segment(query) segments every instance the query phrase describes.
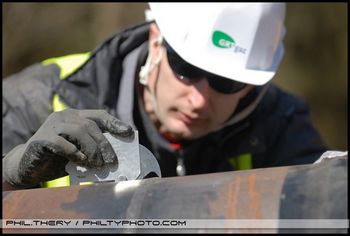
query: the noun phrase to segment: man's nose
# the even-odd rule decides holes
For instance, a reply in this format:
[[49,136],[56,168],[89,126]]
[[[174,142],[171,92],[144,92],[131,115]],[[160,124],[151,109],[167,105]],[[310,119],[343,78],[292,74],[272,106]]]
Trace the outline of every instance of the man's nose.
[[191,89],[188,96],[190,104],[191,104],[194,109],[201,109],[205,107],[208,103],[209,95],[210,91],[210,87],[208,82],[206,78],[202,78],[192,83]]

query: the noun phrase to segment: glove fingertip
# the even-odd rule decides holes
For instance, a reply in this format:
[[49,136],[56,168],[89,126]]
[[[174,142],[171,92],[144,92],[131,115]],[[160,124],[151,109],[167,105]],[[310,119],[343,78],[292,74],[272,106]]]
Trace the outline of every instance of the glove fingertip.
[[81,152],[79,150],[78,154],[80,162],[81,161],[86,161],[87,160],[87,156]]
[[85,165],[86,162],[88,158],[87,157],[87,156],[80,151],[79,150],[73,154],[68,155],[67,158],[71,161],[77,164]]
[[124,126],[119,126],[117,130],[116,128],[116,134],[123,137],[128,137],[133,136],[134,132],[133,128],[129,125],[122,125]]
[[121,133],[118,133],[119,136],[124,137],[131,138],[132,140],[134,136],[134,132],[132,129]]
[[128,124],[121,121],[117,119],[115,119],[110,123],[109,123],[108,127],[108,131],[114,134],[122,137],[126,137],[131,136],[134,132],[133,128]]
[[117,157],[113,150],[108,152],[103,152],[103,158],[104,162],[108,164],[115,163],[117,161]]
[[113,148],[110,143],[109,143],[107,139],[105,139],[99,144],[100,152],[101,155],[104,162],[105,163],[112,163],[116,161],[117,159],[116,154],[113,149]]

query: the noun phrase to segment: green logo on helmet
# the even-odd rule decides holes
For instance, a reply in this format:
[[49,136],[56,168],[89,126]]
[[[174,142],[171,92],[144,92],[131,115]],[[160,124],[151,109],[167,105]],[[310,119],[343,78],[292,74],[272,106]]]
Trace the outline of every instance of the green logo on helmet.
[[231,48],[235,46],[235,42],[234,39],[225,33],[220,31],[215,31],[212,36],[212,41],[214,45],[220,48]]
[[212,41],[215,46],[219,48],[232,49],[233,52],[236,53],[240,53],[245,54],[247,50],[246,48],[236,45],[236,43],[234,39],[232,37],[225,33],[221,31],[214,31],[213,35],[212,36]]

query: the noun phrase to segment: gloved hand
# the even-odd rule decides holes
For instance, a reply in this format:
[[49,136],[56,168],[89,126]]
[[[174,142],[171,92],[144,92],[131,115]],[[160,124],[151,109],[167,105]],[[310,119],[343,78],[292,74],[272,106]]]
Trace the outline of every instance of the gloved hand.
[[110,144],[102,133],[106,132],[123,137],[132,136],[134,132],[131,126],[125,124],[113,116],[102,110],[81,110],[67,109],[63,111],[52,113],[46,120],[32,137],[24,144],[18,146],[11,150],[3,159],[3,179],[14,186],[23,187],[29,187],[34,186],[42,182],[65,176],[65,166],[69,160],[74,162],[82,166],[93,167],[100,167],[106,163],[111,163],[116,162],[117,158]]

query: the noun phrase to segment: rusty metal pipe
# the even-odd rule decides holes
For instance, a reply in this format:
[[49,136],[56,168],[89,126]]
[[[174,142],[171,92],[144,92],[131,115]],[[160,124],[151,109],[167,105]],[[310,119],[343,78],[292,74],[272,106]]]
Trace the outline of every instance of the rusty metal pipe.
[[[327,161],[316,165],[305,165],[269,168],[198,175],[179,177],[159,178],[111,183],[98,184],[90,186],[75,186],[46,189],[34,189],[3,192],[3,219],[294,219],[330,219],[347,219],[347,158]],[[318,209],[310,209],[316,205]],[[14,232],[14,229],[4,231]],[[76,229],[69,232],[80,231]]]

